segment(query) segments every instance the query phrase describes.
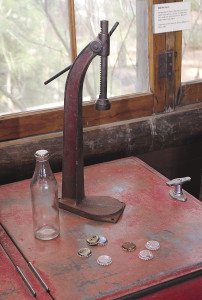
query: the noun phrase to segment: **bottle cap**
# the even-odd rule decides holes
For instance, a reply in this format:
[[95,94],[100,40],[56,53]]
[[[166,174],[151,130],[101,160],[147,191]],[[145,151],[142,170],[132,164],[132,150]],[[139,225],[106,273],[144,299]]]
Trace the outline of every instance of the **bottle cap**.
[[88,237],[86,241],[88,245],[93,246],[97,245],[99,240],[99,236],[97,235],[93,235],[89,237],[89,239]]
[[97,262],[99,265],[106,266],[110,265],[112,262],[112,260],[110,256],[106,255],[102,255],[98,257]]
[[90,249],[88,248],[82,248],[78,251],[78,255],[81,257],[89,257],[92,253]]
[[136,249],[136,245],[132,242],[126,242],[122,245],[122,249],[125,251],[131,252],[135,250]]
[[150,250],[158,250],[160,247],[160,245],[158,241],[150,240],[152,241],[148,241],[145,245],[146,248]]
[[148,250],[143,250],[139,252],[139,258],[143,260],[149,260],[153,258],[154,257],[152,253]]
[[35,156],[35,158],[41,160],[42,158],[42,160],[50,158],[49,157],[49,152],[46,150],[42,150],[44,149],[36,151]]
[[99,246],[103,246],[107,245],[108,241],[106,237],[104,236],[99,236],[98,244]]

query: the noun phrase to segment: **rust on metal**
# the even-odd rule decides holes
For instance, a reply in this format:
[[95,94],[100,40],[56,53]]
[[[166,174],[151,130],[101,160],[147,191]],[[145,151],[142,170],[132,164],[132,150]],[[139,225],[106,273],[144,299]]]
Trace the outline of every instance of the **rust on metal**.
[[132,242],[126,242],[122,244],[122,249],[125,251],[131,252],[135,250],[136,249],[136,245]]
[[83,248],[79,249],[79,250],[77,254],[79,255],[77,256],[84,257],[88,257],[92,255],[92,251],[88,248]]
[[90,237],[86,239],[87,244],[93,246],[98,245],[99,237],[98,235],[94,235],[90,236]]
[[107,98],[107,57],[109,54],[109,44],[108,21],[101,21],[101,32],[96,39],[87,45],[78,56],[72,66],[69,72],[65,88],[64,109],[63,151],[63,164],[62,187],[62,198],[59,204],[60,208],[93,220],[116,223],[119,219],[125,207],[124,203],[112,197],[105,196],[93,197],[85,196],[84,187],[83,145],[82,94],[84,78],[89,65],[95,56],[100,55],[101,57],[101,81],[100,96],[96,104],[96,107],[101,110],[110,108],[109,101]]

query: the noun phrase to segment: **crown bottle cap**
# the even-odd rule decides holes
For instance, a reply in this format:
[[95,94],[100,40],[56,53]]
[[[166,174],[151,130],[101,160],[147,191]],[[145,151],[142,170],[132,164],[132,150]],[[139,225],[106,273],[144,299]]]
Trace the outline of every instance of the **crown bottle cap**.
[[93,246],[97,245],[99,240],[99,236],[97,235],[93,235],[89,237],[89,239],[88,237],[86,241],[88,245]]
[[160,245],[158,241],[150,240],[152,241],[148,241],[145,245],[145,247],[149,250],[158,250],[160,247]]
[[99,246],[103,246],[107,245],[108,241],[106,237],[104,236],[99,236],[98,244]]
[[126,242],[122,245],[122,249],[125,251],[131,252],[135,250],[136,249],[136,245],[132,242]]
[[143,250],[139,252],[139,258],[143,260],[150,260],[154,257],[152,253],[148,250]]
[[78,252],[77,254],[81,257],[89,257],[92,253],[90,249],[88,248],[81,248]]
[[110,256],[106,255],[102,255],[98,257],[97,262],[99,265],[106,266],[110,265],[112,262],[112,260]]

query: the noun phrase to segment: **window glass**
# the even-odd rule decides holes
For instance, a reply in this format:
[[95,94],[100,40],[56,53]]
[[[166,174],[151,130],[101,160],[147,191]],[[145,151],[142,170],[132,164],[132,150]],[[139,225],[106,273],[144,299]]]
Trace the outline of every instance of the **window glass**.
[[[183,82],[202,79],[202,0],[191,0],[191,16],[192,26],[190,30],[183,31],[182,58],[182,80]],[[190,0],[183,0],[186,2],[190,2]]]
[[[75,0],[76,29],[77,35],[77,49],[78,53],[92,40],[97,36],[100,31],[100,20],[109,20],[109,32],[115,22],[119,22],[119,25],[111,37],[110,42],[110,55],[108,59],[108,96],[117,96],[121,95],[148,91],[148,46],[147,17],[148,15],[147,0],[121,0],[117,1],[105,0],[101,1],[97,0]],[[84,99],[95,99],[99,94],[100,57],[96,57],[92,62],[87,72],[84,88]]]
[[[45,86],[44,81],[71,64],[70,46],[68,24],[68,0],[53,1],[45,0],[3,0],[0,4],[1,30],[0,41],[1,45],[0,50],[0,115],[4,114],[57,107],[63,105],[63,98],[65,82],[67,73]],[[109,31],[117,20],[120,24],[111,37],[111,52],[109,58],[108,83],[108,97],[148,91],[148,56],[147,19],[148,13],[147,0],[122,0],[116,1],[102,0],[75,0],[75,5],[77,40],[78,53],[92,40],[100,33],[100,20],[105,19],[109,20]],[[96,57],[91,64],[85,79],[84,92],[84,100],[95,99],[99,93],[100,58]]]
[[0,95],[0,114],[4,114],[35,109],[47,108],[63,104],[63,95],[66,76],[65,74],[45,87],[43,83],[50,77],[70,64],[69,35],[67,31],[68,26],[68,9],[66,0],[48,1],[50,0],[4,0],[0,2],[0,16],[1,20],[0,35]]

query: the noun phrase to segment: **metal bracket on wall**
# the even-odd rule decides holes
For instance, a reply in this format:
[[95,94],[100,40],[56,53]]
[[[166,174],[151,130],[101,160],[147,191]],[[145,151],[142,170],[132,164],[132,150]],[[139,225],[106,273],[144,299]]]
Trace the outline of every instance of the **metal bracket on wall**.
[[172,79],[174,71],[173,69],[174,63],[174,51],[166,51],[164,52],[159,54],[158,59],[158,69],[159,75],[158,73],[159,79],[166,78],[170,80]]

